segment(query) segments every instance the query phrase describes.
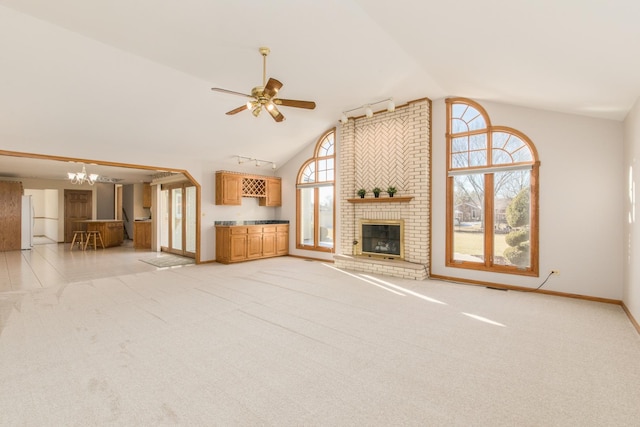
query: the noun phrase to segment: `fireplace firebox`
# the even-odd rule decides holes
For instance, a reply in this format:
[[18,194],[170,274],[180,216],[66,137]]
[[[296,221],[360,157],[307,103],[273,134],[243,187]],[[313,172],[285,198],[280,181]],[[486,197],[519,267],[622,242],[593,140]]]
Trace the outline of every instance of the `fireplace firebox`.
[[404,225],[403,220],[374,220],[360,219],[360,240],[358,243],[359,251],[359,255],[363,255],[375,257],[398,259],[404,259]]

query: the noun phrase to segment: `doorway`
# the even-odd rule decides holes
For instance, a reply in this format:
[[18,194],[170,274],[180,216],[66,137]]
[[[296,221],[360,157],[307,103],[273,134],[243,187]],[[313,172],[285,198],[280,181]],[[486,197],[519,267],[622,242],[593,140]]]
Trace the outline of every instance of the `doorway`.
[[92,215],[92,190],[64,190],[64,242],[67,243],[72,241],[73,233],[77,228],[76,221],[91,219]]
[[161,190],[160,202],[161,222],[161,250],[179,255],[195,258],[196,252],[196,188],[194,184],[190,182],[163,184]]

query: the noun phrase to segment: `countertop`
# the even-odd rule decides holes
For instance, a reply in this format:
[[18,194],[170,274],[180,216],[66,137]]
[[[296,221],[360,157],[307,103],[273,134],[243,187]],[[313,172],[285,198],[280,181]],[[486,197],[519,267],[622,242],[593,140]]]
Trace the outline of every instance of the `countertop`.
[[283,224],[289,224],[289,220],[242,220],[238,221],[215,221],[214,224],[216,226],[232,226],[253,225],[260,225]]

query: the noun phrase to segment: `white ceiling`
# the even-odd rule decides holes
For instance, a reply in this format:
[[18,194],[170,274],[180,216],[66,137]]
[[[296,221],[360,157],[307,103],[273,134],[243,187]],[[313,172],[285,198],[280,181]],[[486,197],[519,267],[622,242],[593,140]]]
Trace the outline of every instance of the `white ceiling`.
[[[635,51],[640,41],[640,2],[629,0],[483,0],[432,1],[330,0],[107,0],[0,0],[0,149],[69,156],[127,163],[127,153],[148,153],[149,165],[183,168],[188,162],[226,159],[231,163],[237,154],[283,163],[335,124],[343,111],[392,96],[398,104],[424,97],[460,96],[621,121],[640,94],[640,57]],[[316,101],[315,111],[280,107],[287,120],[277,124],[266,113],[255,119],[248,111],[230,117],[223,113],[243,104],[244,98],[210,91],[215,86],[246,93],[262,81],[262,59],[257,49],[261,46],[271,47],[266,74],[284,83],[280,97]]]

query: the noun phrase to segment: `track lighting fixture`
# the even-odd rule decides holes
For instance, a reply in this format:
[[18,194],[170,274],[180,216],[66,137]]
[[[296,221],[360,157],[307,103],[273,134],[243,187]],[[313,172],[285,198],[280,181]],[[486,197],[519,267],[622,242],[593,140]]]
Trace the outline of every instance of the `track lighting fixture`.
[[271,167],[274,171],[276,168],[276,163],[272,161],[267,160],[263,160],[255,158],[243,156],[238,155],[237,158],[238,164],[242,164],[246,162],[254,162],[254,163],[256,167],[260,167],[264,164],[271,164]]
[[388,103],[387,104],[387,111],[390,112],[394,112],[395,110],[395,104],[393,100],[394,99],[389,99]]
[[364,110],[365,116],[369,118],[373,117],[373,111],[372,106],[378,104],[385,102],[387,103],[387,112],[394,112],[396,107],[393,98],[388,98],[383,100],[374,102],[373,103],[365,104],[359,107],[349,110],[342,112],[341,117],[339,121],[343,124],[345,124],[348,122],[349,118],[347,114],[359,110]]
[[373,117],[373,113],[372,109],[370,105],[367,105],[364,110],[365,112],[366,117],[369,118]]

